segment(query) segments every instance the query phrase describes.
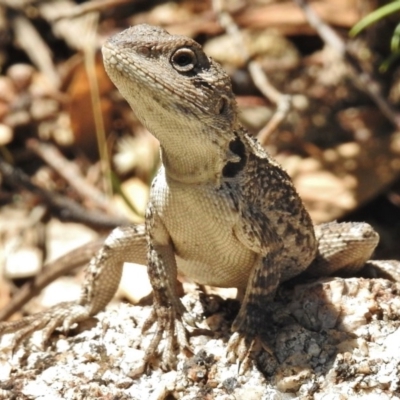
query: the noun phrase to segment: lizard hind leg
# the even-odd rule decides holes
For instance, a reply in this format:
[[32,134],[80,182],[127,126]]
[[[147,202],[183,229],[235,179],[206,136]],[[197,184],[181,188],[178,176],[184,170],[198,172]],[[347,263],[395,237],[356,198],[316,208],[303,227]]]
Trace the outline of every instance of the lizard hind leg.
[[349,222],[343,223],[332,222],[315,226],[315,233],[318,243],[318,250],[317,255],[314,260],[308,268],[305,274],[313,276],[328,276],[337,273],[345,275],[351,275],[362,269],[373,253],[379,241],[379,235],[369,224],[358,222]]
[[3,334],[14,333],[13,339],[9,347],[13,350],[26,338],[36,331],[43,329],[42,340],[42,345],[48,340],[57,327],[62,327],[65,332],[74,324],[85,320],[104,309],[117,290],[121,275],[124,261],[141,262],[146,263],[146,244],[144,226],[124,226],[113,230],[106,240],[103,246],[90,261],[86,268],[85,281],[82,287],[80,300],[76,302],[63,302],[43,312],[35,314],[13,322],[0,322],[0,338]]

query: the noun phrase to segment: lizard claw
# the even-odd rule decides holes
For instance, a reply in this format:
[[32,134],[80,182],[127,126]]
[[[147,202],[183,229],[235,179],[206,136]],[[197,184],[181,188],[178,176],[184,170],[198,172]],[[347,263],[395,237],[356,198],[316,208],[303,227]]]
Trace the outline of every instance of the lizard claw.
[[247,371],[251,363],[251,359],[250,355],[254,347],[256,340],[256,338],[250,339],[246,336],[241,334],[238,332],[234,332],[231,337],[228,343],[226,355],[229,362],[233,363],[238,362],[239,370],[243,373]]
[[6,334],[15,333],[9,347],[13,351],[20,345],[22,341],[30,336],[36,331],[43,329],[42,336],[42,346],[43,348],[52,334],[58,327],[62,326],[64,331],[68,331],[73,324],[82,320],[87,319],[89,315],[85,307],[79,304],[72,302],[63,302],[43,312],[29,316],[17,321],[7,322],[0,323],[0,336]]
[[201,321],[199,317],[194,316],[194,315],[186,311],[185,311],[182,316],[183,321],[188,325],[191,327],[196,328],[198,323]]
[[187,330],[184,325],[180,316],[172,307],[158,306],[157,308],[153,308],[150,315],[143,325],[142,332],[146,332],[150,327],[156,324],[156,331],[145,353],[144,362],[145,365],[149,364],[150,360],[154,357],[164,334],[167,339],[161,357],[161,368],[165,370],[175,369],[176,365],[176,347],[178,346],[180,351],[192,354],[187,338]]

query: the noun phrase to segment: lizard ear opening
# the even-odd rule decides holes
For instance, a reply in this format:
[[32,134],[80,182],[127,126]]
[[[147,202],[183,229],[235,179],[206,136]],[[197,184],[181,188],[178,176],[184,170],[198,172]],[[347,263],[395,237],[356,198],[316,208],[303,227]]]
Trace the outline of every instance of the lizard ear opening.
[[224,114],[228,111],[229,101],[225,96],[222,96],[219,100],[217,107],[218,112],[220,115]]
[[234,178],[238,173],[242,171],[245,166],[247,161],[247,157],[245,147],[243,143],[237,135],[234,140],[229,143],[229,149],[232,155],[237,155],[235,161],[228,161],[225,165],[222,170],[222,175],[226,178]]

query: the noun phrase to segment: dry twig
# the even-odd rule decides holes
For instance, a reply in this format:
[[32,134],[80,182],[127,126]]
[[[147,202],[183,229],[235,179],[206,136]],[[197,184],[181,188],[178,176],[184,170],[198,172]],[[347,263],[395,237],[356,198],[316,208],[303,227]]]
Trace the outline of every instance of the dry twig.
[[132,3],[132,0],[93,0],[93,1],[81,4],[76,5],[68,10],[65,10],[52,18],[53,21],[57,21],[61,19],[70,19],[80,17],[84,15],[95,11],[100,12],[104,10],[110,10],[110,8],[118,7],[118,6],[127,4]]
[[111,215],[115,215],[115,207],[111,206],[110,202],[104,194],[95,187],[89,184],[75,163],[66,159],[56,147],[50,143],[39,142],[38,140],[34,139],[27,140],[27,147],[34,151],[41,159],[67,181],[83,198],[88,200],[107,212]]
[[17,311],[36,295],[44,288],[59,277],[89,262],[96,252],[100,249],[104,242],[104,237],[81,246],[61,257],[45,265],[40,274],[36,276],[34,280],[25,284],[12,298],[6,306],[0,310],[0,321],[4,321]]
[[55,89],[60,87],[60,79],[52,60],[52,56],[51,51],[36,29],[28,19],[21,15],[13,17],[12,21],[15,37],[21,47],[26,53],[33,63],[42,72],[43,76],[46,76]]
[[213,7],[218,17],[220,24],[233,39],[245,62],[247,63],[249,72],[252,78],[254,83],[265,97],[277,105],[277,110],[266,126],[258,133],[258,138],[263,146],[267,143],[271,135],[285,118],[292,107],[292,96],[279,92],[269,81],[260,64],[256,61],[252,60],[247,50],[241,33],[238,27],[228,12],[224,10],[223,4],[223,0],[213,0]]
[[46,190],[34,184],[24,172],[14,167],[0,158],[0,171],[3,177],[10,185],[24,189],[29,191],[40,197],[44,204],[62,221],[67,221],[80,222],[97,229],[107,229],[114,228],[121,225],[125,225],[130,224],[128,220],[121,217],[109,216],[104,213],[89,211],[74,201],[64,196]]

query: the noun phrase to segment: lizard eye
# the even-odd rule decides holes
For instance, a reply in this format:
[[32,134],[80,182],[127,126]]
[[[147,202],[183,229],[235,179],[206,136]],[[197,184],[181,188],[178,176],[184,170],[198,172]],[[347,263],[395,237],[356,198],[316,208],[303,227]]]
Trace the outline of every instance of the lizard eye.
[[187,72],[192,70],[197,62],[197,58],[195,53],[191,49],[185,48],[181,48],[183,49],[179,49],[172,55],[171,60],[172,66],[178,71],[183,72]]

